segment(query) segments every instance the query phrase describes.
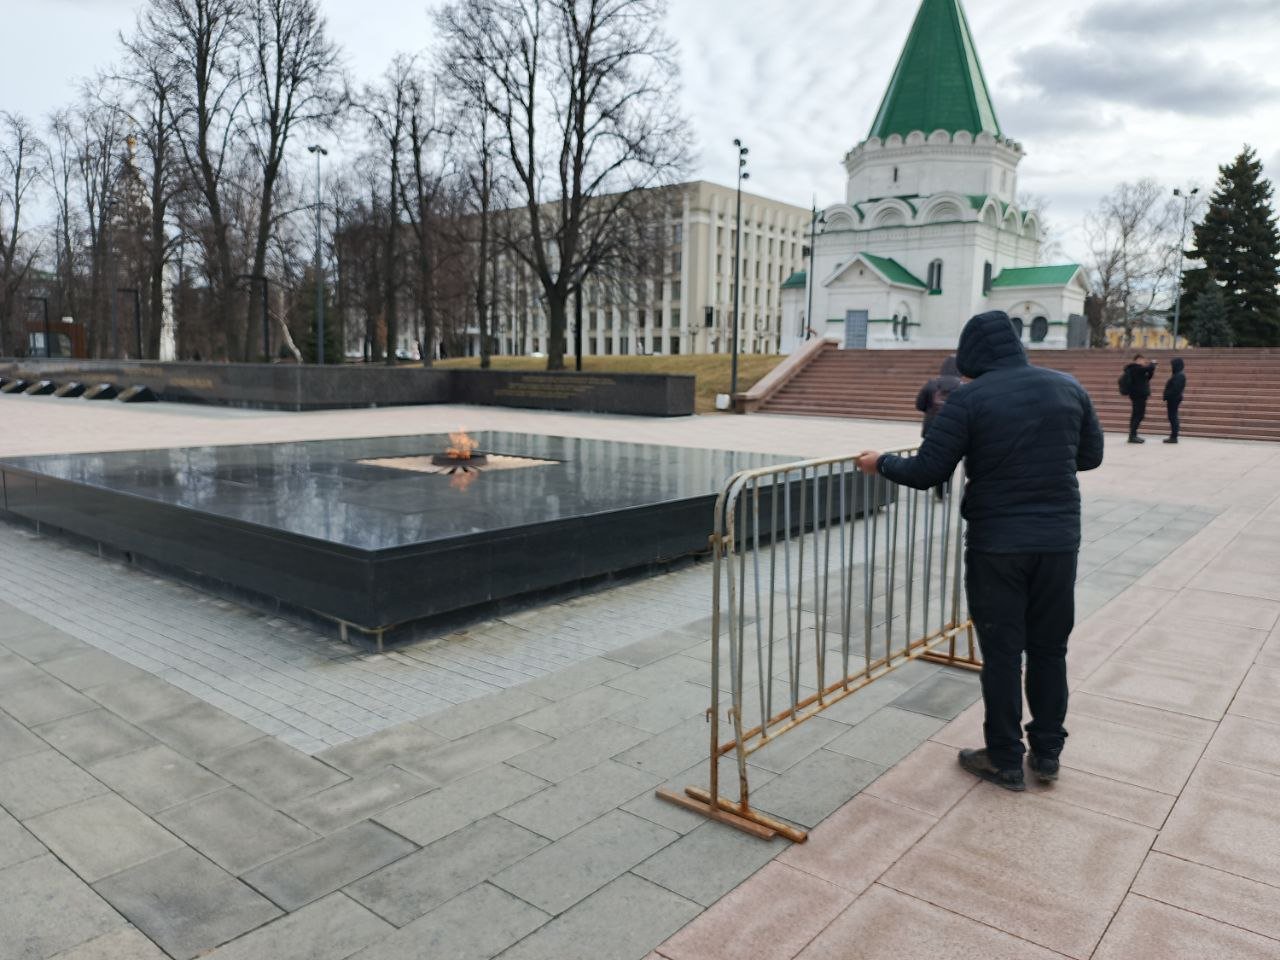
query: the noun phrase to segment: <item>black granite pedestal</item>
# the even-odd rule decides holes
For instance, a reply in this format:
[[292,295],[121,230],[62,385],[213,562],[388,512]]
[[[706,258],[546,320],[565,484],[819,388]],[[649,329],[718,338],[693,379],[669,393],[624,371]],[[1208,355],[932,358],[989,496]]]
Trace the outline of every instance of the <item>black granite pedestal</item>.
[[[728,476],[741,469],[799,458],[494,432],[474,435],[489,462],[478,471],[438,463],[451,441],[437,435],[33,457],[0,461],[4,511],[30,522],[67,531],[137,561],[194,576],[285,607],[307,611],[377,634],[398,625],[662,564],[707,550],[715,497]],[[853,513],[861,485],[850,482],[849,510]]]

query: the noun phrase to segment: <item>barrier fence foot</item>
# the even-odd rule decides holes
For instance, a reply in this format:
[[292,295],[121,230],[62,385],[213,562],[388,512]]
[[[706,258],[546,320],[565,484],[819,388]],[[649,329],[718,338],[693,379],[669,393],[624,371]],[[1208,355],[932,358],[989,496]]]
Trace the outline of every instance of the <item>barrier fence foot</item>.
[[750,809],[744,811],[739,803],[721,798],[718,804],[712,804],[709,792],[695,787],[688,787],[684,794],[666,789],[658,789],[655,794],[660,798],[694,812],[726,824],[761,839],[770,840],[779,835],[793,842],[800,843],[807,841],[807,832]]
[[980,672],[982,668],[982,661],[975,659],[956,656],[944,653],[927,652],[921,655],[920,659],[944,665],[968,670],[976,672]]

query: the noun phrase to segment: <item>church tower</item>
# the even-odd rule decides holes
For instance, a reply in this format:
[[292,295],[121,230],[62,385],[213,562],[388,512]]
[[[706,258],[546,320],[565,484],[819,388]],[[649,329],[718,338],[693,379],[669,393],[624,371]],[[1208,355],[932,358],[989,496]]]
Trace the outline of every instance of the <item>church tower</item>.
[[[961,0],[922,0],[867,136],[843,157],[847,180],[845,202],[827,207],[822,214],[811,273],[791,277],[782,288],[784,336],[836,338],[846,347],[953,347],[965,319],[984,310],[1005,309],[1022,329],[1028,346],[1065,347],[1071,318],[1083,312],[1084,276],[1076,264],[1040,265],[1041,228],[1034,211],[1022,211],[1017,204],[1017,168],[1023,157],[1023,146],[1002,131]],[[811,297],[812,319],[804,319]]]

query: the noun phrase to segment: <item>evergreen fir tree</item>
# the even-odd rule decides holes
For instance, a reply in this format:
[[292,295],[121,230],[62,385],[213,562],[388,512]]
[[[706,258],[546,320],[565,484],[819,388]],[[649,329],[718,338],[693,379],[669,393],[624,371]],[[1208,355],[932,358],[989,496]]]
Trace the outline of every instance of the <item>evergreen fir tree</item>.
[[1234,336],[1228,317],[1223,291],[1217,283],[1211,283],[1194,299],[1194,313],[1192,321],[1186,329],[1187,338],[1193,345],[1203,347],[1229,347],[1233,345]]
[[1220,285],[1229,323],[1238,346],[1267,346],[1280,344],[1280,234],[1271,204],[1272,184],[1262,177],[1262,166],[1253,149],[1247,145],[1231,164],[1220,167],[1217,184],[1204,220],[1195,226],[1195,247],[1191,255],[1204,261],[1207,274]]
[[[315,317],[315,274],[313,269],[308,268],[304,273],[302,280],[294,296],[290,326],[292,335],[305,364],[315,363],[317,359]],[[341,328],[332,289],[326,284],[325,293],[325,365],[344,363]]]

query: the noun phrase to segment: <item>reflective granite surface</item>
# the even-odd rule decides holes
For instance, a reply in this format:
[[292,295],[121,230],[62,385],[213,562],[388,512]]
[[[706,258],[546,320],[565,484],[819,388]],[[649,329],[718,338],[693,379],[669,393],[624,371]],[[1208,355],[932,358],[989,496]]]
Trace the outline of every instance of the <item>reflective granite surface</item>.
[[4,466],[290,534],[366,551],[381,551],[505,531],[715,495],[727,476],[742,468],[800,458],[495,432],[477,432],[478,451],[554,461],[548,465],[483,472],[464,485],[447,476],[362,464],[363,459],[439,454],[449,446],[447,435],[319,441],[288,444],[210,447],[20,458],[4,461]]

